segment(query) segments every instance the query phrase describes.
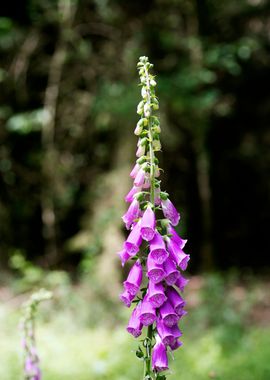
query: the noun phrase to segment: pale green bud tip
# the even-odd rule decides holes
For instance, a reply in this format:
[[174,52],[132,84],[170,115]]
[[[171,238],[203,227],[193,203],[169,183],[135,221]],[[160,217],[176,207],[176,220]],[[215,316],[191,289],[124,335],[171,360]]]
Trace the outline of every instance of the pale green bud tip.
[[148,61],[148,57],[144,56],[141,56],[139,59],[139,61],[143,63],[147,63]]

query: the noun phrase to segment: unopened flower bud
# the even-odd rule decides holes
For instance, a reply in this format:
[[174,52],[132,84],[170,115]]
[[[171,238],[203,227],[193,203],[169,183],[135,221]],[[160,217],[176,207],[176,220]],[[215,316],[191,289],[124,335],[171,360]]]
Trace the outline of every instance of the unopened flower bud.
[[147,97],[147,91],[145,87],[143,86],[141,90],[141,94],[142,98],[146,99]]
[[155,98],[152,99],[153,108],[154,110],[158,110],[159,108],[159,103],[157,99]]
[[143,127],[142,123],[138,122],[134,131],[134,134],[138,136],[142,133],[143,129]]
[[141,119],[143,120],[143,125],[146,126],[148,125],[148,119],[146,118]]
[[137,107],[137,112],[140,116],[143,112],[144,106],[144,101],[140,101],[140,102]]
[[161,145],[159,140],[154,140],[153,143],[153,147],[154,151],[160,151],[161,149]]
[[139,144],[138,149],[137,147],[136,155],[137,157],[141,157],[145,155],[146,149],[146,145],[144,144]]
[[148,117],[150,116],[151,112],[151,108],[149,104],[147,102],[144,106],[144,113],[145,117],[149,118]]
[[140,166],[141,165],[146,161],[146,157],[144,156],[141,157],[136,160],[136,164],[137,162]]
[[140,56],[142,57],[139,57],[139,61],[143,63],[144,65],[147,61],[148,63],[148,57],[144,56]]
[[139,70],[139,74],[140,76],[144,74],[144,68],[142,68]]
[[147,145],[147,142],[148,140],[145,136],[144,138],[140,138],[138,141],[137,146],[143,146]]
[[156,125],[155,124],[152,128],[153,133],[156,134],[160,134],[161,131],[160,126]]
[[140,78],[140,80],[142,84],[146,84],[146,78],[143,74]]

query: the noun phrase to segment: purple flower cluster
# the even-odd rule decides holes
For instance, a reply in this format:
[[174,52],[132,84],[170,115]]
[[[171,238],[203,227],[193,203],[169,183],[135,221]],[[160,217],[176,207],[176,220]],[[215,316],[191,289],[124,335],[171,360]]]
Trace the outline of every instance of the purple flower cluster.
[[38,358],[34,360],[32,358],[28,357],[25,362],[24,368],[24,372],[26,375],[27,380],[41,380],[41,372],[39,366],[39,362]]
[[[178,321],[187,313],[184,309],[185,302],[181,295],[188,281],[181,273],[186,270],[190,257],[183,250],[187,241],[181,238],[173,228],[180,222],[180,215],[169,198],[167,193],[160,191],[160,170],[155,152],[161,151],[159,119],[152,112],[159,108],[154,89],[156,82],[148,70],[153,67],[148,61],[147,57],[141,57],[138,65],[142,88],[141,92],[143,100],[138,104],[137,112],[141,117],[137,124],[134,133],[138,136],[137,161],[130,174],[134,184],[124,199],[129,203],[128,209],[122,218],[129,233],[122,249],[118,254],[123,266],[130,260],[133,264],[124,285],[124,290],[119,297],[128,308],[133,303],[135,307],[132,312],[127,328],[128,332],[136,338],[140,336],[144,326],[148,326],[147,337],[145,341],[148,346],[144,359],[146,363],[145,379],[150,377],[150,361],[152,355],[152,370],[156,372],[168,369],[167,351],[176,349],[182,345],[180,338],[182,334],[178,326]],[[154,338],[155,344],[151,343]]]
[[39,357],[37,351],[35,340],[35,335],[33,317],[33,307],[27,307],[26,312],[27,318],[24,320],[22,328],[23,328],[24,336],[22,341],[22,345],[24,352],[24,380],[41,380],[42,376],[41,377],[40,362]]
[[[164,234],[161,233],[156,220],[153,205],[149,202],[144,211],[141,211],[140,205],[134,193],[130,206],[123,219],[126,224],[131,230],[124,244],[123,249],[119,254],[123,266],[131,257],[136,259],[124,284],[124,292],[119,296],[128,308],[132,301],[137,299],[137,304],[133,311],[126,330],[136,338],[142,334],[143,326],[156,325],[156,343],[153,349],[152,365],[154,370],[162,371],[168,368],[167,347],[174,350],[182,345],[179,339],[182,334],[178,326],[178,321],[187,313],[184,309],[185,302],[179,292],[183,292],[188,281],[181,274],[187,267],[189,256],[183,252],[186,241],[177,234],[173,227],[179,222],[180,216],[170,200],[159,199],[164,215],[168,221]],[[140,292],[143,278],[143,264],[146,260],[147,292]],[[138,254],[144,240],[150,246],[147,255]]]

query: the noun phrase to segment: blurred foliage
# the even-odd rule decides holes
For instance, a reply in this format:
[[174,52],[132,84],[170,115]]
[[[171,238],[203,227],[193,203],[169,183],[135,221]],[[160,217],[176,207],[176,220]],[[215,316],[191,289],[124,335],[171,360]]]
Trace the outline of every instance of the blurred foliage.
[[[192,270],[214,266],[221,268],[250,266],[262,268],[269,263],[269,241],[268,237],[270,200],[269,170],[270,166],[269,131],[270,102],[266,84],[270,76],[269,37],[270,5],[264,0],[219,1],[213,0],[152,0],[146,1],[101,0],[27,0],[14,5],[12,1],[5,4],[0,21],[0,81],[1,85],[0,128],[0,207],[1,233],[0,240],[1,264],[6,267],[16,251],[25,252],[25,259],[45,268],[66,269],[73,272],[78,267],[85,271],[92,267],[91,261],[103,251],[103,239],[81,240],[79,249],[74,242],[81,233],[94,234],[95,210],[101,179],[113,172],[116,162],[115,158],[126,140],[135,148],[135,140],[131,133],[136,121],[136,104],[139,98],[136,73],[136,63],[139,55],[148,55],[155,66],[161,107],[160,114],[162,125],[164,186],[172,195],[173,200],[183,213],[182,229],[191,240],[187,248],[193,255]],[[28,277],[40,277],[39,269],[33,266],[35,273]],[[119,177],[119,186],[123,186],[123,179]]]
[[[228,275],[209,275],[192,277],[185,297],[188,302],[189,314],[181,323],[184,346],[175,353],[175,361],[170,358],[172,377],[190,380],[222,379],[253,380],[268,380],[270,375],[269,354],[269,344],[270,332],[268,318],[254,321],[251,318],[253,312],[269,299],[269,287],[267,281],[249,276],[240,281],[234,274]],[[125,331],[125,325],[129,317],[129,310],[124,309],[119,302],[104,310],[104,301],[101,297],[93,299],[91,294],[93,290],[88,280],[87,284],[70,288],[62,297],[63,303],[59,304],[59,300],[56,293],[50,302],[41,305],[36,322],[36,336],[44,379],[57,380],[61,378],[84,380],[91,378],[100,379],[137,379],[142,370],[140,361],[135,359],[135,351],[139,343]],[[0,332],[0,375],[3,380],[20,378],[22,364],[22,350],[20,346],[20,335],[17,327],[20,316],[20,305],[23,301],[22,296],[9,298],[1,293],[0,320],[2,328]],[[236,313],[239,308],[245,309],[245,313]],[[268,301],[268,313],[270,306]]]
[[15,132],[19,133],[26,134],[30,133],[34,131],[40,131],[42,127],[42,123],[44,119],[45,117],[46,119],[46,114],[47,113],[42,110],[38,110],[30,112],[19,114],[16,115],[11,117],[7,120],[6,127],[10,132]]
[[10,267],[15,270],[15,276],[11,283],[11,287],[14,292],[18,293],[23,292],[21,293],[32,291],[32,290],[44,287],[50,289],[55,289],[59,292],[59,289],[67,289],[71,286],[70,279],[67,273],[64,271],[57,270],[51,271],[43,269],[39,266],[35,265],[31,262],[26,260],[22,253],[18,251],[14,253],[10,260]]

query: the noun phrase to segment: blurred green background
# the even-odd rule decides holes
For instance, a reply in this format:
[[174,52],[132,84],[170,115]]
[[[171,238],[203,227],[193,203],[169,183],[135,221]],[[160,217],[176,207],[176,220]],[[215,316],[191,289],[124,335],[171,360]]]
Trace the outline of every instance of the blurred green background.
[[132,133],[137,120],[136,109],[140,96],[136,66],[139,56],[148,55],[157,76],[162,134],[162,183],[181,212],[180,233],[189,240],[186,251],[191,254],[189,289],[186,295],[190,315],[183,321],[184,345],[176,354],[170,378],[186,379],[270,380],[270,296],[269,292],[270,162],[270,94],[270,3],[265,0],[147,0],[31,0],[18,2],[11,0],[0,6],[0,220],[1,224],[0,237],[0,376],[1,380],[19,379],[22,365],[18,323],[21,305],[31,292],[42,286],[54,291],[54,299],[41,307],[38,324],[38,343],[45,380],[70,379],[141,379],[142,365],[135,357],[136,342],[123,329],[129,314],[117,300],[124,274],[115,253],[120,250],[125,234],[121,220],[126,207],[122,199],[132,185],[128,175],[135,158],[136,139]]

